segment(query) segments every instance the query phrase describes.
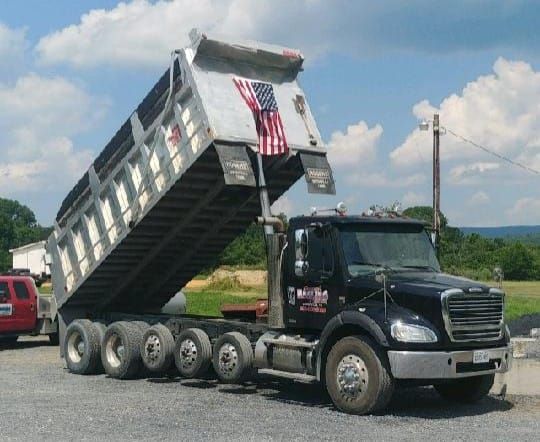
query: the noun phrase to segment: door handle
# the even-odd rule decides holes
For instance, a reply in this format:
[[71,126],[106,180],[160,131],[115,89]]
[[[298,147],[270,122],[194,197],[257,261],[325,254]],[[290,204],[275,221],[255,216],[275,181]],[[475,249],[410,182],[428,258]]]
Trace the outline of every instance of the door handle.
[[31,304],[30,308],[33,313],[35,309],[35,305],[33,304]]

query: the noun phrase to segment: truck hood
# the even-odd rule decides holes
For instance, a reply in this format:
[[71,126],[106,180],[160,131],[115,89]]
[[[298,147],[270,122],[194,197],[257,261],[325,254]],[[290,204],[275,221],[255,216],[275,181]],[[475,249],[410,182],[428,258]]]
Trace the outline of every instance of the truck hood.
[[430,295],[440,297],[440,293],[445,290],[453,288],[461,289],[465,292],[472,292],[476,293],[489,291],[489,287],[484,284],[464,278],[441,273],[429,272],[413,272],[408,271],[404,272],[397,272],[393,274],[388,278],[389,288],[391,292],[395,290],[397,292],[405,291],[420,295]]
[[[403,272],[394,272],[388,277],[387,286],[390,295],[393,301],[391,308],[394,312],[395,318],[408,322],[413,321],[427,321],[432,328],[436,329],[441,339],[436,347],[447,348],[453,348],[460,347],[464,348],[474,346],[474,343],[454,343],[450,341],[445,330],[442,312],[441,293],[449,289],[460,289],[467,293],[489,292],[489,286],[468,279],[441,273],[422,271],[405,271]],[[350,292],[360,294],[360,290],[365,294],[367,279],[355,278],[349,281]],[[371,277],[370,287],[368,291],[375,290],[382,286]],[[372,298],[374,302],[381,301],[381,298]],[[367,301],[359,301],[362,305]],[[364,287],[364,291],[359,288]],[[353,294],[352,298],[357,298]]]

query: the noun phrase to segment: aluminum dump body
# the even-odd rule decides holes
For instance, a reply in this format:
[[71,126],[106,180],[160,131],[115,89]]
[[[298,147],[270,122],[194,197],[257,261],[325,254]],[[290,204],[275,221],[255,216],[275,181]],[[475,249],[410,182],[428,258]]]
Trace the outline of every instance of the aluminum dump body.
[[60,309],[72,308],[90,313],[102,311],[156,312],[195,275],[215,262],[226,245],[243,232],[261,211],[258,190],[257,151],[258,136],[253,115],[232,80],[240,78],[272,84],[289,150],[287,154],[262,157],[270,202],[275,201],[305,173],[310,191],[333,193],[333,179],[325,157],[325,149],[303,92],[296,80],[304,59],[298,51],[256,43],[228,43],[210,38],[196,31],[191,32],[192,45],[179,51],[173,65],[172,91],[169,98],[171,79],[168,70],[109,143],[63,202],[47,245],[52,261],[51,269],[55,296]]

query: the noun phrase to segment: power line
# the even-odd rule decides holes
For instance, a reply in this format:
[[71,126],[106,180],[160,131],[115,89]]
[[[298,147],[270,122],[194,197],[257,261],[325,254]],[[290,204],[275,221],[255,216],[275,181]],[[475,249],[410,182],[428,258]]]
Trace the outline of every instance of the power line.
[[445,127],[446,131],[456,137],[469,144],[470,144],[499,159],[517,167],[519,167],[531,173],[535,174],[540,175],[540,171],[537,170],[497,153],[496,152],[465,137],[453,131],[447,127]]

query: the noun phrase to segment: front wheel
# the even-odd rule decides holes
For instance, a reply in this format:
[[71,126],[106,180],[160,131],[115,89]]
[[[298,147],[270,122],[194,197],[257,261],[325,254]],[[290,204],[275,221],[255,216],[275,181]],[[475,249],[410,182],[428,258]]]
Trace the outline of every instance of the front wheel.
[[493,386],[495,374],[492,374],[477,376],[454,380],[444,383],[434,385],[434,387],[439,394],[444,398],[451,401],[465,403],[473,403],[478,401],[487,395]]
[[343,412],[360,415],[380,411],[386,407],[392,396],[394,384],[383,354],[368,337],[360,336],[349,336],[338,341],[329,352],[326,364],[325,377],[327,391],[336,407]]

